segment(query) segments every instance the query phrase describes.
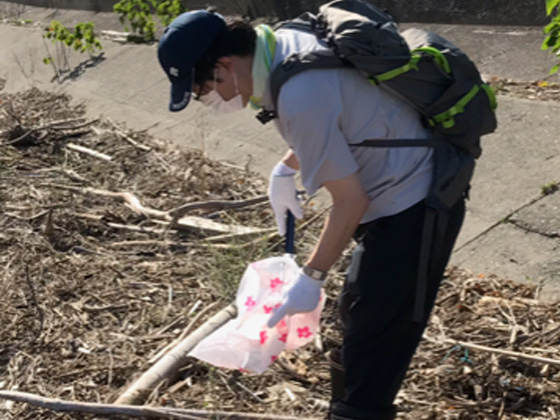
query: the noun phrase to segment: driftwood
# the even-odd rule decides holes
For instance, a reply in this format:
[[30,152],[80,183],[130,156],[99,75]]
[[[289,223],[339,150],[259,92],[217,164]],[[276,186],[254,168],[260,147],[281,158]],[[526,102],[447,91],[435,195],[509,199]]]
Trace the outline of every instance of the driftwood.
[[[172,215],[175,210],[167,211],[163,211],[143,206],[138,198],[130,192],[116,192],[103,190],[92,188],[84,188],[66,185],[54,184],[42,184],[49,187],[68,190],[83,194],[88,194],[114,198],[122,201],[132,210],[137,213],[152,219],[155,223],[159,223],[170,227],[174,224]],[[269,230],[258,228],[236,225],[229,225],[221,223],[201,217],[195,216],[184,216],[178,220],[173,227],[178,228],[191,229],[195,229],[214,234],[230,234],[239,236],[263,234]],[[229,204],[237,202],[234,201]]]
[[65,146],[69,149],[82,153],[104,160],[108,161],[112,161],[112,157],[108,155],[88,148],[78,145],[71,143],[70,143]]
[[[225,224],[201,217],[195,216],[185,216],[177,221],[177,225],[173,226],[176,229],[195,229],[208,234],[232,234],[239,237],[243,236],[264,234],[267,230],[267,229],[238,225],[233,225]],[[155,223],[171,227],[171,223],[164,220],[156,219],[151,220]]]
[[213,332],[227,322],[236,316],[237,310],[233,303],[223,309],[215,315],[182,341],[174,348],[167,353],[138,379],[116,400],[115,404],[134,405],[142,404],[154,389],[164,382],[169,386],[176,380],[176,376],[180,368],[185,364],[187,355],[201,340]]
[[246,207],[257,204],[263,203],[269,201],[268,195],[263,195],[251,199],[232,201],[212,201],[189,203],[176,208],[169,212],[175,218],[180,219],[182,216],[195,209],[215,210],[228,209],[237,209]]
[[104,416],[113,416],[118,415],[131,417],[160,418],[188,420],[212,419],[227,420],[305,420],[300,417],[280,416],[251,413],[213,411],[189,409],[180,409],[164,407],[157,407],[108,404],[88,403],[62,400],[44,397],[28,393],[11,391],[0,391],[0,398],[21,402],[37,406],[57,412],[75,412],[92,414]]

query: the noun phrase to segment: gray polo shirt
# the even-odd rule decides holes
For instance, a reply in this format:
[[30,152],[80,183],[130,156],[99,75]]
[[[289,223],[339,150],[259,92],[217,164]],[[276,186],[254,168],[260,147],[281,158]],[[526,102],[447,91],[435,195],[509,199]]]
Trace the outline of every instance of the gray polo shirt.
[[[326,181],[342,179],[357,172],[370,199],[371,203],[361,222],[363,223],[403,211],[426,197],[432,176],[432,151],[428,148],[374,148],[352,146],[366,139],[428,138],[428,133],[421,123],[419,114],[405,102],[384,90],[374,86],[356,69],[344,69],[310,70],[294,76],[283,85],[278,100],[276,125],[280,133],[300,161],[302,182],[308,194],[314,194]],[[288,29],[276,31],[277,43],[273,67],[294,52],[318,50],[326,48],[313,34]],[[264,105],[270,105],[270,94],[266,92],[263,101]]]

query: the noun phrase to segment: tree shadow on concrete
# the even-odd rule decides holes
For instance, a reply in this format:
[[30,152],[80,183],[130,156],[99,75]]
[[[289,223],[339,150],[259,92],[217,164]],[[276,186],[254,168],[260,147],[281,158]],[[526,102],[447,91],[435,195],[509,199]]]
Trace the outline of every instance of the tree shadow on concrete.
[[106,59],[102,51],[99,55],[92,57],[88,58],[87,60],[83,61],[70,70],[59,71],[59,74],[54,76],[51,82],[58,81],[59,83],[63,83],[69,80],[74,81],[78,79],[89,69],[95,67],[101,63]]

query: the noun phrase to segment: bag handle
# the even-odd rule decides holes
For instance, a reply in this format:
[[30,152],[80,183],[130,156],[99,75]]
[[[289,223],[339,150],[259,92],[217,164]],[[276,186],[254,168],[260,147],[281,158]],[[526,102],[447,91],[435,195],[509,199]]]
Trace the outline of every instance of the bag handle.
[[295,254],[294,238],[295,240],[295,220],[294,216],[290,210],[288,210],[286,216],[286,224],[285,247],[285,254]]

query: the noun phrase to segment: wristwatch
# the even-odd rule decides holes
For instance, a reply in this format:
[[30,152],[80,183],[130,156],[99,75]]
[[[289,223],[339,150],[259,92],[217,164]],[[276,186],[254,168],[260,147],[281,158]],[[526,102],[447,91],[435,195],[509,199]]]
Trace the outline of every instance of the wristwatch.
[[323,281],[325,280],[327,276],[327,272],[325,271],[320,270],[304,265],[302,268],[302,272],[306,275],[315,280]]

